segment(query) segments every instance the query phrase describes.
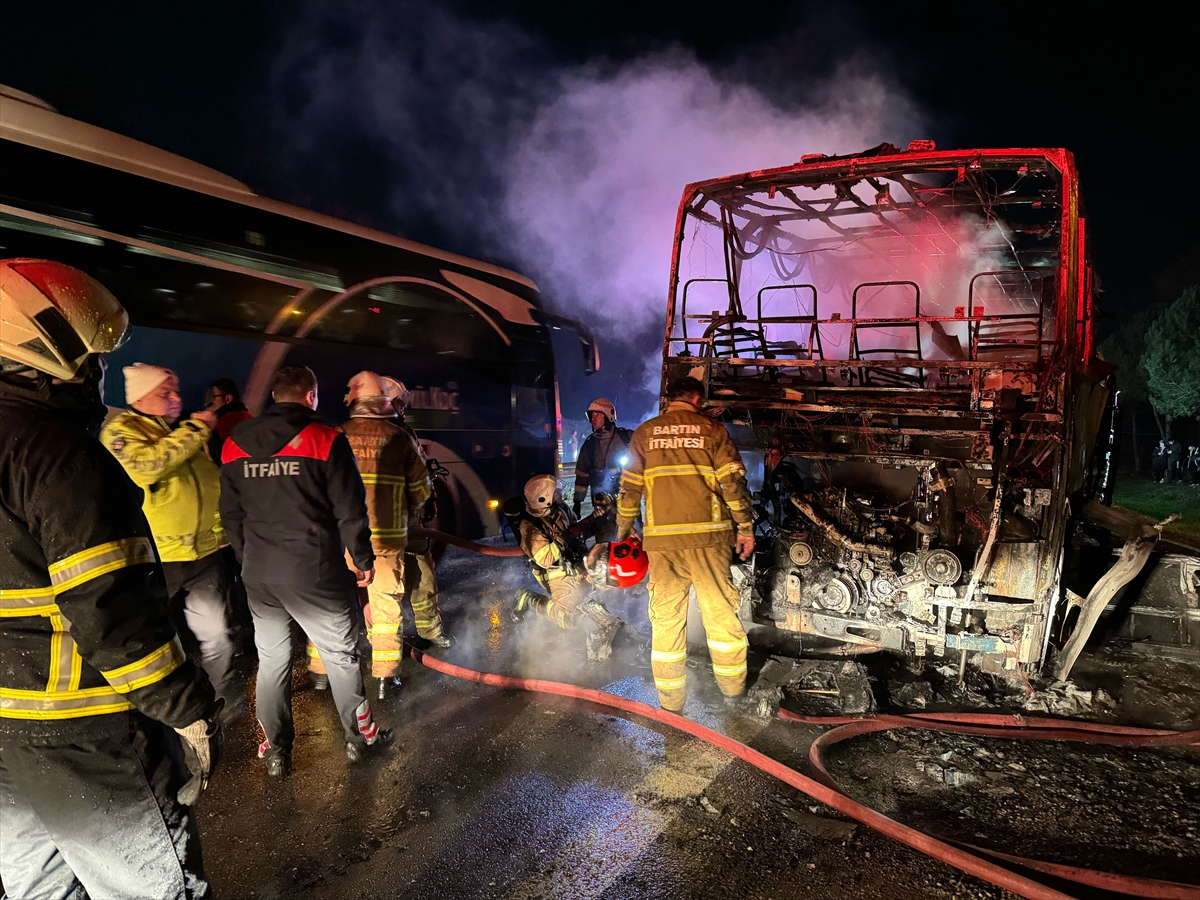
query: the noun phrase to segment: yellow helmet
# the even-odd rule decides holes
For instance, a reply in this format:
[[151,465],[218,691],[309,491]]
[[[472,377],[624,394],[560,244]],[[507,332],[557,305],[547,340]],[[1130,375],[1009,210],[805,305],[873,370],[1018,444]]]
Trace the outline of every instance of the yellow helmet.
[[123,344],[129,329],[128,315],[116,298],[100,283],[81,271],[57,262],[35,259],[0,259],[0,357],[58,378],[70,380],[76,376],[89,355],[110,352]]
[[547,515],[556,501],[562,501],[557,480],[553,475],[536,475],[528,480],[524,488],[524,494],[526,509],[530,515],[537,517],[543,517]]

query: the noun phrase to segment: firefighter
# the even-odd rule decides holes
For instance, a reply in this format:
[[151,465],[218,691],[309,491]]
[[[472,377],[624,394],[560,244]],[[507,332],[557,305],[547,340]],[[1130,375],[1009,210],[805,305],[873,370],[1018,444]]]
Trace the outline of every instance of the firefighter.
[[611,655],[612,641],[622,624],[621,620],[609,612],[602,601],[593,597],[594,589],[587,576],[585,564],[586,538],[600,530],[611,516],[610,500],[603,494],[597,498],[597,510],[580,523],[563,502],[556,478],[550,475],[539,475],[530,479],[524,487],[524,510],[516,529],[521,547],[534,566],[534,574],[540,585],[549,592],[549,596],[526,590],[518,591],[513,610],[513,619],[520,619],[529,609],[565,630],[575,630],[584,615],[596,624],[586,639],[589,661],[603,661]]
[[695,587],[717,683],[725,697],[736,698],[745,690],[747,642],[738,614],[740,598],[731,578],[731,546],[743,561],[754,549],[752,511],[743,463],[725,427],[699,412],[703,385],[690,376],[670,383],[666,412],[641,424],[632,437],[629,463],[624,472],[617,507],[618,538],[629,537],[644,495],[646,506],[643,539],[649,560],[649,615],[652,627],[652,668],[662,708],[680,713],[686,698],[686,633],[689,588]]
[[13,259],[0,261],[0,543],[0,853],[0,878],[9,897],[126,897],[187,898],[207,896],[195,820],[191,811],[217,760],[221,743],[220,705],[206,676],[186,659],[168,615],[165,584],[142,508],[141,493],[94,435],[106,411],[102,401],[103,354],[120,346],[129,322],[123,307],[102,285],[83,273],[52,261]]
[[[581,508],[590,488],[594,500],[598,492],[614,496],[619,489],[621,472],[628,455],[628,449],[632,436],[631,430],[616,427],[617,416],[614,404],[605,398],[598,398],[588,406],[587,415],[593,430],[580,449],[576,463],[576,476],[573,501],[573,510],[577,519],[581,514]],[[599,541],[610,541],[613,535],[611,519],[606,523],[606,530],[596,535]]]
[[[375,577],[367,589],[370,614],[367,630],[372,650],[372,677],[376,680],[375,695],[381,700],[400,686],[401,646],[401,602],[404,592],[405,551],[409,510],[422,507],[433,491],[427,467],[414,440],[406,432],[388,420],[396,415],[382,379],[375,372],[363,371],[354,376],[347,385],[346,401],[351,417],[341,428],[348,440],[364,481],[375,561]],[[308,648],[310,670],[319,689],[328,681],[317,650],[310,642]],[[417,616],[418,631],[428,637],[429,624]]]
[[[390,745],[395,733],[376,724],[364,692],[356,645],[356,588],[370,585],[375,569],[363,482],[345,435],[315,420],[319,389],[314,373],[305,367],[284,367],[274,374],[272,384],[273,405],[261,416],[239,424],[224,445],[221,475],[221,515],[228,537],[242,567],[259,658],[255,711],[266,738],[258,750],[270,776],[284,776],[290,769],[294,727],[291,707],[292,621],[297,622],[319,650],[344,729],[346,757],[353,763],[361,760],[369,748]],[[347,569],[347,550],[354,570]]]
[[179,423],[182,405],[177,377],[170,369],[139,363],[124,368],[127,409],[108,422],[101,431],[101,441],[113,454],[134,483],[144,490],[143,510],[151,528],[167,582],[170,605],[179,630],[190,632],[199,648],[201,664],[220,697],[226,698],[226,716],[237,715],[242,702],[230,692],[230,673],[234,650],[228,618],[228,588],[224,563],[218,549],[226,541],[218,512],[220,470],[204,451],[217,420],[213,412],[202,411]]
[[[436,565],[430,539],[425,536],[408,539],[405,551],[404,574],[404,589],[413,611],[414,623],[420,636],[427,639],[436,646],[446,648],[452,645],[454,639],[445,632],[438,605],[438,589],[435,570]],[[435,461],[428,460],[416,432],[407,421],[405,414],[410,394],[403,382],[384,376],[383,381],[397,416],[397,425],[412,437],[433,479],[445,477],[448,473]],[[433,520],[437,516],[436,493],[432,493],[424,506],[410,506],[410,527],[418,527]]]

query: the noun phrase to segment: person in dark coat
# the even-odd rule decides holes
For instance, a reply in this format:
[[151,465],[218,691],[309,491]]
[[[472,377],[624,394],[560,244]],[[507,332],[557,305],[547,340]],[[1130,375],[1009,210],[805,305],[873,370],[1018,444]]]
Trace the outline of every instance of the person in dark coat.
[[316,421],[318,390],[315,374],[305,367],[284,367],[274,374],[272,389],[273,405],[261,416],[238,424],[223,447],[220,508],[224,527],[242,567],[259,658],[255,712],[266,736],[258,750],[270,776],[283,776],[289,771],[295,732],[291,708],[292,622],[297,622],[320,654],[343,726],[346,757],[356,763],[369,749],[391,744],[395,733],[376,725],[364,689],[357,648],[356,588],[370,585],[375,572],[364,484],[345,434]]

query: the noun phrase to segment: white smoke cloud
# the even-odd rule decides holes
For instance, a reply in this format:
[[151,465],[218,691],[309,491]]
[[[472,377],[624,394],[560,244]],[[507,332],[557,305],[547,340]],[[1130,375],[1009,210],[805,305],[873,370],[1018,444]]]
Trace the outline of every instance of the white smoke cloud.
[[[656,387],[675,218],[683,187],[693,181],[790,163],[809,152],[842,153],[923,136],[923,117],[902,91],[860,63],[847,63],[803,91],[806,101],[784,103],[677,48],[624,62],[550,63],[536,40],[510,24],[473,21],[413,4],[356,7],[360,15],[315,3],[297,23],[274,70],[277,128],[290,135],[300,159],[317,154],[322,171],[356,163],[328,155],[356,138],[388,162],[377,196],[386,197],[391,217],[405,231],[460,251],[502,258],[537,280],[550,307],[589,323],[605,341],[607,362],[628,375],[631,406],[649,410]],[[340,173],[328,187],[354,191],[357,176]],[[780,94],[798,96],[797,84],[787,84]],[[778,44],[763,53],[785,52]]]

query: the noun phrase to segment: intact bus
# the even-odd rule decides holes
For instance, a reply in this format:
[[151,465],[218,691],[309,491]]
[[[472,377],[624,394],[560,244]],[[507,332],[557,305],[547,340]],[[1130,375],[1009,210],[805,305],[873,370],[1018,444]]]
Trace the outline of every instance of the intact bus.
[[1064,609],[1063,575],[1070,519],[1089,483],[1095,440],[1108,393],[1105,367],[1092,353],[1092,272],[1087,258],[1077,170],[1071,153],[1058,149],[936,151],[930,142],[914,142],[905,152],[887,144],[849,157],[813,155],[792,166],[739,174],[687,186],[679,210],[666,323],[663,378],[696,375],[742,447],[765,454],[768,465],[754,574],[744,579],[743,616],[806,636],[809,641],[845,654],[889,650],[912,658],[1016,672],[1037,672],[1046,660],[1055,616]]
[[[37,98],[0,86],[0,257],[43,257],[78,267],[106,285],[125,305],[135,326],[132,340],[108,360],[114,367],[136,360],[169,366],[180,374],[186,403],[194,409],[206,385],[219,376],[235,378],[252,413],[268,403],[270,376],[281,365],[310,365],[321,382],[320,416],[329,422],[344,419],[343,389],[351,375],[366,368],[398,378],[412,390],[409,418],[428,453],[450,471],[439,497],[440,526],[466,537],[499,533],[498,507],[533,474],[558,471],[560,413],[551,338],[561,344],[565,328],[577,334],[587,373],[599,367],[598,352],[585,327],[544,311],[534,282],[513,271],[258,196],[240,181],[173,154],[61,115]],[[123,406],[120,375],[110,370],[107,402]]]

